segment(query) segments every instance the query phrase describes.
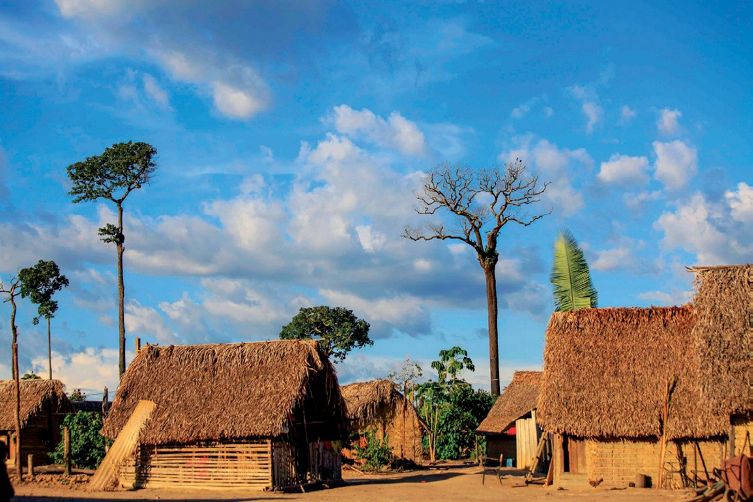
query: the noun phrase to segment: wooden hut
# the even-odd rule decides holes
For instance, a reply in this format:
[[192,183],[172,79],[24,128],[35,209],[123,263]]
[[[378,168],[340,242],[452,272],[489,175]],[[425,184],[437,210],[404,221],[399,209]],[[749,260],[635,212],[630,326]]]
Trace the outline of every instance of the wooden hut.
[[[703,478],[725,458],[738,453],[749,445],[751,405],[750,351],[751,267],[745,266],[697,268],[696,296],[692,304],[683,307],[651,308],[605,308],[553,314],[547,328],[543,378],[537,418],[546,431],[554,434],[554,479],[559,483],[566,479],[602,481],[608,485],[625,486],[637,479],[646,479],[655,484],[661,474],[667,481],[663,486],[680,486],[683,476]],[[660,458],[664,438],[666,446],[663,463]]]
[[[64,392],[64,385],[58,380],[29,379],[20,381],[21,464],[26,465],[27,455],[32,454],[34,466],[50,464],[49,452],[54,451],[61,438],[60,428],[65,414],[75,411]],[[0,439],[9,447],[10,457],[7,461],[8,465],[15,465],[15,413],[16,401],[15,386],[12,380],[0,381]]]
[[486,437],[486,456],[497,459],[503,454],[503,464],[507,464],[504,459],[512,459],[512,465],[520,469],[530,469],[542,430],[536,425],[536,409],[539,397],[542,377],[543,373],[539,371],[516,371],[511,382],[497,400],[485,419],[481,422],[476,432]]
[[[383,439],[386,435],[394,457],[407,459],[419,464],[422,462],[422,423],[413,405],[407,401],[390,380],[384,379],[367,382],[351,384],[340,388],[346,404],[351,432],[361,433],[368,429],[375,429],[378,438]],[[354,459],[355,453],[351,446],[343,452],[346,457]]]
[[346,414],[335,372],[325,353],[316,341],[272,341],[264,342],[186,346],[151,346],[141,349],[125,373],[103,429],[103,435],[115,439],[141,399],[151,401],[157,404],[140,435],[135,455],[118,468],[120,485],[126,487],[182,487],[273,489],[340,478],[341,466],[338,444],[346,433]]

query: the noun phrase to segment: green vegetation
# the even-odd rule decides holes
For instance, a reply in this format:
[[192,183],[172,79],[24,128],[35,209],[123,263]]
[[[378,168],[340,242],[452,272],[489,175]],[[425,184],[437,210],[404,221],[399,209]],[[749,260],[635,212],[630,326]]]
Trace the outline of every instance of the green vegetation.
[[369,323],[355,316],[351,310],[340,307],[316,306],[318,307],[301,308],[289,323],[283,327],[279,335],[279,339],[296,339],[300,340],[318,338],[325,352],[337,362],[341,362],[353,348],[359,348],[373,345],[373,341],[368,336],[370,326]]
[[[71,464],[77,468],[92,469],[97,468],[105,456],[105,447],[110,445],[112,441],[99,434],[103,424],[101,414],[94,412],[81,412],[65,416],[62,427],[69,427],[71,432]],[[53,461],[58,464],[63,463],[64,451],[64,442],[61,441],[50,455]]]
[[555,311],[560,312],[573,311],[591,307],[597,307],[598,299],[597,292],[592,283],[588,266],[583,253],[570,231],[566,230],[558,233],[554,246],[554,260],[550,280],[554,290]]
[[373,471],[377,471],[392,462],[393,458],[392,448],[388,446],[389,436],[386,435],[381,441],[377,436],[376,429],[366,429],[363,433],[366,443],[365,447],[360,447],[360,442],[356,440],[354,448],[356,452],[356,459],[365,461],[365,469]]

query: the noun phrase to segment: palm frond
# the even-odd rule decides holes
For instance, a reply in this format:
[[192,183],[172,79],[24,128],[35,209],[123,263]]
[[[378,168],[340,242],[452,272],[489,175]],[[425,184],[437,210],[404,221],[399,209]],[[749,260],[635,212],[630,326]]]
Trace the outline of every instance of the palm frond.
[[590,307],[597,307],[597,293],[591,281],[589,268],[582,251],[574,237],[567,229],[559,233],[555,241],[554,250],[554,259],[550,281],[554,288],[555,311],[559,312],[579,310]]

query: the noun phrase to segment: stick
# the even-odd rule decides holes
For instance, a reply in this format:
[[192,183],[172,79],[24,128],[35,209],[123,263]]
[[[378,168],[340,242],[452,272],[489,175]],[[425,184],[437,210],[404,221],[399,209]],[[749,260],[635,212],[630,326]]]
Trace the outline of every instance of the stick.
[[697,440],[694,440],[694,442],[701,460],[704,471],[706,478],[706,483],[707,485],[711,485],[710,477],[708,472],[704,458],[701,450]]
[[71,432],[69,427],[64,427],[64,473],[67,477],[71,475]]

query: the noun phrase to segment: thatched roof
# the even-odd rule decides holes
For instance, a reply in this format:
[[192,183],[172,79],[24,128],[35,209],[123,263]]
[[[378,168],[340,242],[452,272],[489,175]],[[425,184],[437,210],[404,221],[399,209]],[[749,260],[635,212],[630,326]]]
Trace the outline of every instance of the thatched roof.
[[295,420],[302,404],[306,407],[307,423],[329,424],[337,433],[344,432],[345,411],[334,368],[316,341],[282,341],[186,346],[149,346],[141,350],[127,369],[102,432],[107,437],[114,438],[123,427],[139,400],[152,400],[157,406],[140,439],[143,444],[189,443],[203,441],[257,437],[275,437],[285,432],[291,418]]
[[749,265],[716,267],[697,267],[689,269],[696,274],[696,293],[693,303],[697,321],[693,329],[693,336],[699,356],[704,395],[716,406],[732,412],[746,412],[753,409],[753,394],[751,390],[751,359],[750,330],[753,311],[753,268]]
[[539,371],[518,371],[514,373],[512,381],[498,398],[487,416],[481,423],[477,429],[477,433],[486,435],[501,434],[514,425],[516,420],[528,414],[537,407],[543,373]]
[[[47,402],[51,403],[53,412],[58,413],[65,413],[75,411],[64,392],[64,385],[60,380],[31,379],[20,381],[20,416],[21,426],[24,427],[30,418],[44,407]],[[2,380],[0,384],[0,430],[15,430],[15,422],[14,413],[16,402],[14,381],[10,380]]]
[[394,382],[384,379],[367,382],[355,383],[341,387],[342,396],[346,404],[349,421],[356,421],[367,422],[372,419],[378,414],[381,407],[386,405],[392,407],[403,402],[403,396],[396,388]]

